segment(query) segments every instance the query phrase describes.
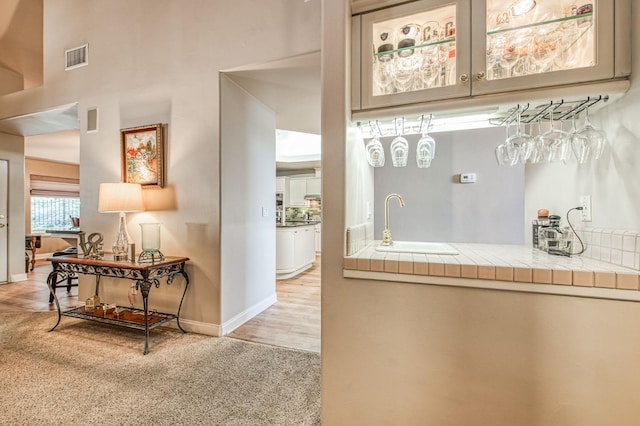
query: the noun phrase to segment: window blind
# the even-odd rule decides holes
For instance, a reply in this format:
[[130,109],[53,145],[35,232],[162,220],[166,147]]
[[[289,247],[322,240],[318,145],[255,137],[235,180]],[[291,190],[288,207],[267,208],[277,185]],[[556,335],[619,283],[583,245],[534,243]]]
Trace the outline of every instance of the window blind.
[[58,197],[65,197],[78,198],[80,195],[80,190],[79,179],[74,178],[54,177],[52,176],[36,175],[31,174],[30,177],[30,194],[33,196]]

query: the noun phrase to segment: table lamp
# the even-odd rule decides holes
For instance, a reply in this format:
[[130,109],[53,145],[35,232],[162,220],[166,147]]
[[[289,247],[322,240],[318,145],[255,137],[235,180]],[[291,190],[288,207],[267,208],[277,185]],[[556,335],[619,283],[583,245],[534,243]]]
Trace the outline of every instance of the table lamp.
[[117,235],[112,248],[114,260],[135,260],[135,246],[133,241],[127,230],[126,221],[126,212],[136,212],[144,210],[142,195],[142,189],[140,184],[126,183],[100,183],[99,192],[98,210],[101,212],[115,212],[119,213],[119,227]]

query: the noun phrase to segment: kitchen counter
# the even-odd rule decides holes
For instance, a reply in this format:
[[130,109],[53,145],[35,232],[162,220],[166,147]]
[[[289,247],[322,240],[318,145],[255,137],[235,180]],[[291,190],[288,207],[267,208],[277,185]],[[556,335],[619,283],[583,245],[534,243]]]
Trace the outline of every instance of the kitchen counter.
[[288,221],[283,224],[276,224],[276,227],[293,227],[310,226],[314,226],[321,223],[321,221],[316,221],[310,220],[308,221]]
[[344,257],[343,268],[345,277],[424,284],[449,285],[480,288],[557,294],[640,301],[640,271],[580,256],[567,257],[551,255],[528,246],[483,244],[448,243],[458,251],[459,255],[432,255],[409,253],[378,252],[374,249],[381,241],[374,241],[353,255]]

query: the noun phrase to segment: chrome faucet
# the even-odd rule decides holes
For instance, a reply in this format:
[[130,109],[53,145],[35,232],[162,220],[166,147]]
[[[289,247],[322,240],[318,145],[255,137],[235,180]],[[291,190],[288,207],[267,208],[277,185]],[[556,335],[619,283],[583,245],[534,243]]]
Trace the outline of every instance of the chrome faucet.
[[392,242],[391,232],[389,228],[389,202],[391,198],[397,198],[399,201],[401,207],[404,207],[405,205],[403,198],[398,194],[392,193],[387,196],[385,200],[385,227],[383,231],[383,239],[381,245],[384,246],[388,246],[392,245],[393,241]]

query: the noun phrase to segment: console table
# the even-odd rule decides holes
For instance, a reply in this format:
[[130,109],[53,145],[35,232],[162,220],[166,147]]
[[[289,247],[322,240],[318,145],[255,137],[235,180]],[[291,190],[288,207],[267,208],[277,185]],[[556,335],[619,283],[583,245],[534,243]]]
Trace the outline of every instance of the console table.
[[[62,316],[66,316],[84,319],[136,329],[145,331],[144,355],[149,352],[149,330],[176,318],[178,328],[184,333],[185,331],[180,324],[180,312],[189,283],[189,278],[185,270],[185,263],[190,259],[183,257],[165,257],[164,260],[151,263],[138,263],[126,261],[116,261],[108,259],[90,259],[75,255],[53,257],[46,259],[52,263],[53,271],[48,275],[47,284],[55,302],[58,314],[57,323],[48,331],[53,331],[59,324]],[[117,306],[109,308],[104,305],[87,310],[84,305],[62,313],[55,291],[56,283],[62,279],[76,276],[78,274],[95,275],[95,295],[99,296],[100,278],[107,277],[131,280],[135,283],[135,289],[141,292],[143,303],[143,310],[130,307]],[[179,274],[183,276],[186,282],[176,314],[156,312],[149,313],[148,304],[148,298],[150,290],[153,286],[160,287],[160,278],[166,278],[166,282],[169,286]]]

